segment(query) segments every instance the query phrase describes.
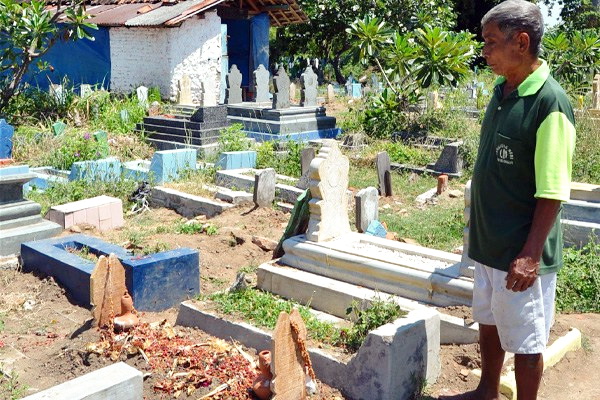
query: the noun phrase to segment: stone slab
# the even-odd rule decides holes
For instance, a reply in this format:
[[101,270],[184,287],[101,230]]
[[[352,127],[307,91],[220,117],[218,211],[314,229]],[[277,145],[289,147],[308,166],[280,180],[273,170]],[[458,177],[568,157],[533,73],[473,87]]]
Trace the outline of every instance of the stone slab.
[[259,207],[271,207],[275,198],[275,194],[277,175],[273,168],[269,168],[259,171],[255,174],[255,178],[253,196],[254,203]]
[[196,169],[197,149],[181,148],[183,149],[177,149],[156,151],[153,156],[151,161],[141,160],[126,162],[123,167],[123,173],[126,178],[138,181],[150,181],[159,184],[176,180],[186,171],[192,171]]
[[596,223],[600,223],[600,203],[577,200],[570,200],[563,203],[562,218],[567,220]]
[[231,190],[227,188],[219,188],[215,195],[215,198],[230,203],[238,205],[241,204],[248,204],[253,202],[253,194],[243,191],[237,191]]
[[172,209],[181,215],[187,218],[192,218],[202,214],[208,217],[213,217],[232,207],[234,205],[220,201],[217,201],[203,197],[189,194],[173,189],[160,186],[152,187],[149,203],[153,207],[163,207]]
[[[270,292],[287,299],[291,299],[301,304],[310,304],[311,308],[321,311],[340,318],[347,318],[346,310],[355,302],[366,306],[374,299],[384,299],[395,302],[404,310],[417,310],[429,307],[424,303],[416,301],[318,275],[294,268],[284,266],[272,261],[261,264],[257,270],[257,287],[265,291]],[[463,319],[446,314],[439,310],[440,316],[440,344],[460,344],[477,343],[479,339],[478,324],[466,325]]]
[[235,151],[231,152],[220,152],[218,160],[215,164],[216,168],[225,169],[255,168],[256,166],[257,155],[256,151]]
[[361,233],[366,232],[371,222],[379,219],[378,209],[379,199],[378,190],[372,186],[359,191],[355,196],[355,223],[357,230]]
[[89,252],[99,256],[114,253],[125,267],[127,288],[134,301],[136,308],[140,311],[160,311],[174,306],[181,301],[199,294],[200,290],[199,282],[200,278],[199,254],[197,250],[184,248],[148,255],[133,255],[121,247],[84,235],[73,235],[64,237],[24,243],[20,246],[24,271],[38,271],[54,277],[67,291],[74,301],[85,306],[90,306],[90,276],[94,267],[93,263],[65,250],[66,247],[82,248],[87,247]]
[[143,396],[143,377],[142,372],[130,366],[123,362],[119,362],[84,375],[48,389],[26,397],[22,400],[140,400]]
[[0,232],[0,256],[17,255],[21,253],[21,249],[22,243],[31,241],[47,239],[57,235],[62,232],[62,227],[59,225],[49,221],[44,220],[40,217],[39,222],[9,229],[2,229]]
[[103,181],[111,181],[119,179],[121,176],[121,162],[116,158],[110,157],[104,159],[89,161],[80,161],[73,163],[69,176],[69,181],[79,180],[94,181],[98,180]]
[[[219,186],[253,193],[254,183],[254,176],[245,175],[250,172],[256,173],[257,170],[251,169],[239,169],[237,170],[223,170],[217,171],[216,178],[216,184]],[[301,194],[305,191],[293,186],[280,183],[276,183],[276,199],[284,201],[288,203],[294,203],[300,194]],[[279,175],[277,179],[286,178],[290,179],[290,178]]]
[[296,308],[290,314],[283,312],[280,313],[272,336],[272,353],[271,370],[273,374],[271,385],[273,393],[273,400],[281,400],[292,399],[305,400],[307,397],[305,383],[306,378],[304,370],[304,365],[301,354],[295,340],[292,330],[292,316],[294,316],[295,322],[301,324],[298,334],[298,339],[306,341],[306,328]]
[[[121,199],[103,195],[91,198],[52,207],[46,216],[47,219],[62,226],[63,229],[67,229],[76,224],[83,223],[89,224],[103,231],[115,229],[124,226],[123,209]],[[82,219],[75,222],[75,215]]]
[[571,246],[580,248],[589,242],[590,238],[596,238],[595,241],[600,239],[600,223],[595,223],[562,219],[561,221],[563,233],[563,238],[565,246],[571,247]]
[[[319,380],[340,390],[346,398],[391,400],[408,399],[420,388],[419,384],[423,382],[434,383],[440,372],[439,317],[434,310],[411,311],[404,317],[371,331],[356,355],[346,363],[319,349],[307,348],[315,372]],[[187,301],[181,304],[177,320],[177,325],[196,327],[212,335],[225,339],[237,340],[247,346],[257,349],[269,348],[271,334],[247,324],[228,321],[201,309],[198,303]]]
[[577,200],[593,202],[600,203],[600,185],[589,184],[585,183],[575,182],[571,182],[570,200]]
[[125,269],[116,257],[112,254],[107,257],[103,255],[100,256],[97,263],[90,276],[90,302],[93,307],[92,312],[96,326],[101,327],[109,326],[115,317],[121,315],[122,311],[121,306],[121,298],[127,290],[125,281],[126,281]]
[[189,121],[196,122],[217,122],[226,123],[227,119],[227,105],[216,105],[218,106],[201,107],[197,108],[191,116]]

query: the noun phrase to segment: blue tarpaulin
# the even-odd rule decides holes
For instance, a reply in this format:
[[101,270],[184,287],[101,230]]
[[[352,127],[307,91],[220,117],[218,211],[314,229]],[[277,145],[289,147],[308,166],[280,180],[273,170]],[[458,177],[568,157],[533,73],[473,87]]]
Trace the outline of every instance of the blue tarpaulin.
[[227,26],[228,41],[227,45],[229,60],[229,69],[232,65],[236,65],[242,74],[242,86],[249,86],[249,81],[250,67],[249,63],[250,47],[250,20],[222,20]]
[[78,88],[80,84],[89,84],[109,89],[111,74],[109,28],[99,27],[98,30],[91,30],[90,32],[96,40],[92,41],[85,39],[67,42],[59,41],[43,56],[42,60],[48,62],[52,68],[36,74],[37,67],[26,74],[24,81],[32,85],[37,85],[42,89],[47,90],[50,84],[62,84],[63,78],[67,77],[69,83]]
[[269,32],[270,22],[268,14],[264,13],[253,17],[251,21],[252,43],[252,66],[255,71],[261,63],[268,71],[269,67]]

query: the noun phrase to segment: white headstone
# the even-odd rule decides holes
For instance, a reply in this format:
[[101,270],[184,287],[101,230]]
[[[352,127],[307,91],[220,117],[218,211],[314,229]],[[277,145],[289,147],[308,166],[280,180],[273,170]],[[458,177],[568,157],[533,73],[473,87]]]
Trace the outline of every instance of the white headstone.
[[179,82],[178,104],[185,105],[193,105],[191,90],[191,81],[189,75],[183,74]]
[[57,102],[62,103],[64,99],[63,96],[63,89],[62,85],[58,84],[51,84],[49,90]]
[[306,236],[309,241],[319,242],[335,238],[350,232],[348,213],[348,197],[347,193],[349,176],[349,159],[341,153],[336,140],[323,140],[323,146],[311,163],[309,175],[310,181],[310,189],[312,198],[309,203],[310,218]]
[[92,86],[89,84],[81,84],[80,87],[80,97],[84,98],[85,97],[89,95],[94,92],[93,91]]
[[206,79],[202,84],[202,91],[203,95],[202,100],[202,105],[205,107],[211,107],[217,105],[217,99],[220,94],[216,88],[216,79]]
[[289,90],[290,100],[291,102],[295,102],[296,98],[296,95],[297,87],[295,83],[291,83],[290,86],[290,92]]
[[328,103],[332,103],[335,99],[335,92],[334,88],[332,84],[328,84],[327,89],[327,101]]
[[148,88],[144,86],[139,86],[136,90],[138,101],[141,105],[148,106]]

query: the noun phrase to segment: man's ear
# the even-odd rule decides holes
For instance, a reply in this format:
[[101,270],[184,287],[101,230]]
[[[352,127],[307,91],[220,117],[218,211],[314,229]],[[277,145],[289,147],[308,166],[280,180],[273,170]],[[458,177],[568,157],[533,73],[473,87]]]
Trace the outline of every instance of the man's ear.
[[530,38],[527,32],[520,32],[517,36],[516,38],[520,52],[524,54],[529,52],[530,42]]

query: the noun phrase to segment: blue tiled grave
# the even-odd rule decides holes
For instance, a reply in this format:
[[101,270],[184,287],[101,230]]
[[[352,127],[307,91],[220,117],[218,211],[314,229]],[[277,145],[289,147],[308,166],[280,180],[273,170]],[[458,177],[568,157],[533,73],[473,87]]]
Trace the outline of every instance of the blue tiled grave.
[[12,156],[13,138],[14,132],[14,128],[10,125],[3,119],[0,119],[0,159],[11,158]]
[[137,181],[144,180],[160,184],[178,179],[184,171],[196,170],[197,149],[178,149],[176,150],[170,150],[158,151],[154,153],[152,161],[138,160],[125,163],[123,167],[124,176],[129,179],[132,179]]
[[199,278],[200,280],[199,254],[197,250],[184,248],[143,256],[135,256],[119,246],[107,243],[99,239],[83,235],[73,235],[64,237],[24,243],[20,246],[24,270],[40,272],[53,277],[66,288],[74,301],[86,306],[90,306],[90,276],[96,264],[66,250],[70,248],[80,249],[87,248],[89,252],[98,256],[113,253],[117,256],[125,268],[127,288],[133,299],[136,309],[140,311],[159,311],[176,306],[182,301],[200,293]]
[[255,151],[234,151],[230,152],[220,152],[218,160],[215,166],[221,169],[231,169],[252,168],[256,168],[257,152]]

